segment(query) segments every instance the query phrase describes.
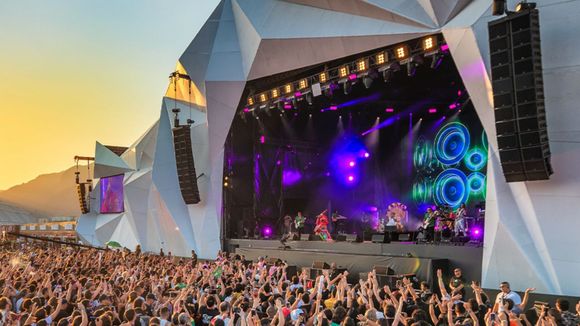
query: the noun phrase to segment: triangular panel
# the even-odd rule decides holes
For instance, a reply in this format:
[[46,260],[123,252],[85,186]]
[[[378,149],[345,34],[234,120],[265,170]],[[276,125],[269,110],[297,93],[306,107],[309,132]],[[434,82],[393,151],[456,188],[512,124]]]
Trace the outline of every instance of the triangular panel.
[[105,177],[124,173],[132,170],[122,158],[118,156],[109,149],[98,142],[96,142],[95,156],[94,173],[94,177],[97,178]]

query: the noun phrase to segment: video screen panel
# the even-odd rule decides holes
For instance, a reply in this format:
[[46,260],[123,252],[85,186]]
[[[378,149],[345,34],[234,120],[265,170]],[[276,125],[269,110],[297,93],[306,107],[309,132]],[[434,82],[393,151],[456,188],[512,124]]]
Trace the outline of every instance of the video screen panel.
[[100,179],[100,213],[102,214],[119,213],[124,212],[123,187],[123,183],[124,175],[115,175],[117,176],[106,177]]

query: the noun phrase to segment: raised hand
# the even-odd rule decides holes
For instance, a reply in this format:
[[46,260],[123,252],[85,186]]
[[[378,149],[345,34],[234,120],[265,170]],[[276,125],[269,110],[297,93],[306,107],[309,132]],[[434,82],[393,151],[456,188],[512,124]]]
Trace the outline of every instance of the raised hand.
[[442,271],[443,270],[439,269],[437,271],[437,276],[438,278],[442,278]]

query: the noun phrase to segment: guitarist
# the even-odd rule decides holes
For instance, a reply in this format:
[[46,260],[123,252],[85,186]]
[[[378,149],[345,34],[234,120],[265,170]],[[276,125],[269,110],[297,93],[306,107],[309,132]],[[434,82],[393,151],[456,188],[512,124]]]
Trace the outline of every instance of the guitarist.
[[294,220],[294,224],[299,240],[301,236],[301,235],[304,230],[305,220],[306,222],[306,217],[302,215],[302,213],[300,210],[297,214],[297,215]]
[[433,241],[435,225],[436,215],[436,213],[429,207],[424,215],[423,228],[425,232],[426,241]]

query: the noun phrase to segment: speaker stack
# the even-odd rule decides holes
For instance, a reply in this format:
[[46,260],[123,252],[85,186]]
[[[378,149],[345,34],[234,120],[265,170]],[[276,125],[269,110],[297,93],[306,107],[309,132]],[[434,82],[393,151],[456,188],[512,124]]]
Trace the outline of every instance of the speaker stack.
[[539,13],[537,9],[528,8],[488,23],[490,50],[490,55],[494,101],[494,108],[499,154],[504,175],[507,182],[542,180],[548,179],[553,172],[550,161],[550,151],[549,147],[544,100],[539,21]]
[[201,200],[197,183],[197,178],[192,150],[190,125],[183,125],[173,128],[173,133],[177,171],[179,183],[183,199],[186,204],[198,204]]

